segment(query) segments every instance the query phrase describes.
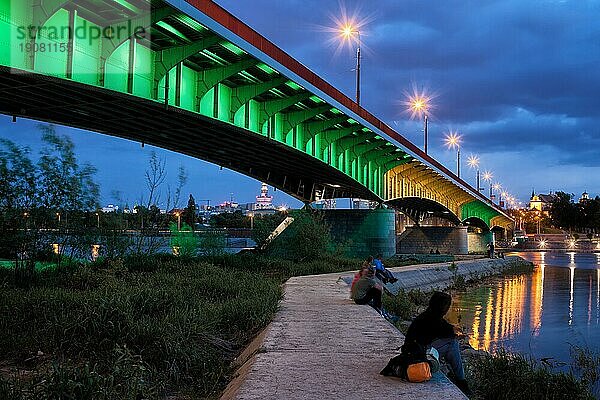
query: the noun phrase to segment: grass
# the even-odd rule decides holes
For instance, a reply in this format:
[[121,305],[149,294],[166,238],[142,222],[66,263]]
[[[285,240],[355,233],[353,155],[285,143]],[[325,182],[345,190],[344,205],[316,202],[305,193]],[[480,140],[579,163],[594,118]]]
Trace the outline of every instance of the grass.
[[571,374],[555,372],[521,355],[501,351],[491,355],[475,358],[467,366],[467,376],[476,399],[497,400],[560,400],[564,399],[579,400],[593,400],[594,398],[584,383],[580,381]]
[[41,272],[34,286],[26,290],[10,285],[10,271],[3,270],[0,276],[0,361],[11,373],[4,373],[0,381],[0,398],[27,399],[71,398],[76,399],[117,399],[162,398],[168,395],[189,396],[193,398],[212,398],[221,391],[231,374],[230,362],[257,332],[268,324],[276,311],[282,294],[279,282],[252,271],[224,268],[195,260],[171,260],[154,263],[152,271],[142,270],[131,260],[131,271],[126,263],[118,261],[99,265],[78,266]]

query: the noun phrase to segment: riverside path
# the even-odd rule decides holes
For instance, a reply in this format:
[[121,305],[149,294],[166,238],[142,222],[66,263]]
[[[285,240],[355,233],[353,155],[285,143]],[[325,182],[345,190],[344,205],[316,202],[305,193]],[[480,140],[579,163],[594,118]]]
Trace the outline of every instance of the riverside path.
[[[349,287],[340,277],[351,273],[334,273],[322,275],[295,277],[288,280],[285,285],[285,295],[275,319],[254,345],[255,353],[239,370],[238,374],[223,394],[222,399],[237,399],[241,400],[258,399],[380,399],[467,399],[442,373],[436,373],[431,381],[421,384],[409,383],[399,379],[378,375],[391,357],[398,354],[405,337],[371,307],[355,305],[349,298]],[[418,270],[438,270],[447,264],[393,268],[401,281],[403,273]],[[466,265],[472,262],[460,262],[458,266]]]

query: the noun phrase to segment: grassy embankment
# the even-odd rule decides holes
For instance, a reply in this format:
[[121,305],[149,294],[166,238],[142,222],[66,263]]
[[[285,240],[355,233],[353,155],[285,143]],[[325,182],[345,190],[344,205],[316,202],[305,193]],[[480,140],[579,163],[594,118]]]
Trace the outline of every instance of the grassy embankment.
[[184,259],[167,256],[135,257],[86,265],[66,265],[58,269],[49,268],[37,273],[27,288],[16,287],[12,269],[0,268],[0,399],[68,399],[213,398],[223,389],[232,374],[231,361],[255,335],[269,323],[277,309],[282,294],[281,283],[290,276],[340,271],[355,269],[357,261],[327,258],[306,262],[283,261],[249,254],[241,256],[223,256],[210,259]]
[[[470,385],[473,391],[473,399],[499,400],[536,399],[542,400],[559,399],[595,399],[589,389],[596,382],[588,382],[578,379],[572,374],[553,371],[550,367],[518,354],[513,354],[503,351],[471,357],[465,360],[465,371]],[[400,291],[396,297],[384,296],[384,307],[392,313],[398,315],[401,319],[394,324],[405,333],[409,321],[426,308],[432,292],[428,291],[413,290],[409,291]],[[447,291],[464,290],[468,287],[485,283],[489,278],[466,280],[459,275],[455,275],[454,283]],[[502,276],[511,276],[533,272],[533,264],[514,264],[503,271]]]

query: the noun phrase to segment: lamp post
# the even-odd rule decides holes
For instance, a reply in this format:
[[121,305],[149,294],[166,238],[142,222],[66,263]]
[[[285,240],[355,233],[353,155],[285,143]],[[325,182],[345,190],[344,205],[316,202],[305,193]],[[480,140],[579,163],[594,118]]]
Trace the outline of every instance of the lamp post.
[[456,132],[451,131],[447,134],[445,138],[446,146],[451,149],[457,148],[457,175],[459,179],[460,177],[460,148],[461,136]]
[[250,218],[250,229],[253,230],[253,223],[254,213],[249,213],[248,215]]
[[361,94],[360,90],[361,78],[361,42],[360,31],[354,26],[348,22],[338,27],[338,31],[343,40],[351,41],[356,40],[357,45],[356,56],[356,101],[357,105],[360,105],[360,98]]
[[408,110],[411,114],[411,119],[418,115],[419,119],[422,115],[424,124],[423,128],[424,136],[424,151],[426,155],[428,152],[428,114],[430,106],[430,98],[423,92],[419,92],[415,89],[413,89],[413,94],[408,96],[407,100],[402,103],[408,106]]
[[471,155],[468,159],[468,165],[472,168],[476,169],[476,185],[477,191],[479,194],[480,190],[480,175],[479,164],[480,160],[479,157],[475,155]]
[[[493,185],[493,189],[498,193],[500,197],[501,195],[500,189],[502,188],[502,187],[500,183],[496,183]],[[498,201],[498,205],[500,203],[501,199],[501,197]]]
[[177,217],[177,230],[180,231],[181,229],[181,214],[180,212],[176,212],[175,214]]
[[493,187],[491,182],[493,178],[493,176],[492,172],[488,170],[484,172],[483,177],[484,180],[489,183],[489,195],[490,201],[492,198],[492,189]]
[[101,227],[100,226],[100,217],[99,212],[96,212],[95,214],[97,217],[97,228]]

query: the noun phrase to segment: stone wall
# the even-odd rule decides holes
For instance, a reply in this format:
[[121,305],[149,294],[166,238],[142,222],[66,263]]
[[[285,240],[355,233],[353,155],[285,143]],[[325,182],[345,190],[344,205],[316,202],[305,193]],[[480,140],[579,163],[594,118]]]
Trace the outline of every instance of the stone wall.
[[437,250],[443,254],[467,254],[469,250],[467,236],[467,226],[451,227],[427,226],[416,227],[418,226],[407,227],[397,240],[397,252],[404,254],[426,254]]
[[326,210],[322,211],[326,223],[330,226],[333,241],[341,246],[347,256],[364,258],[369,255],[374,255],[381,253],[385,257],[389,257],[397,253],[396,252],[395,210],[381,208],[372,210],[356,209],[351,210],[343,209]]
[[[388,284],[386,287],[395,294],[399,289],[407,290],[415,289],[426,290],[430,290],[435,289],[442,290],[452,285],[454,281],[454,273],[448,268],[452,263],[442,263],[438,264],[432,264],[410,269],[403,267],[392,268],[391,270],[398,279],[396,283],[392,285]],[[467,280],[477,279],[489,276],[500,275],[505,269],[521,266],[531,266],[532,264],[517,256],[508,256],[503,259],[490,259],[486,258],[466,261],[458,261],[454,262],[457,267],[456,274],[462,276]]]
[[487,247],[488,243],[490,243],[492,239],[492,232],[480,233],[472,232],[468,232],[467,236],[468,238],[468,249],[469,253],[480,253],[487,254],[488,249]]

